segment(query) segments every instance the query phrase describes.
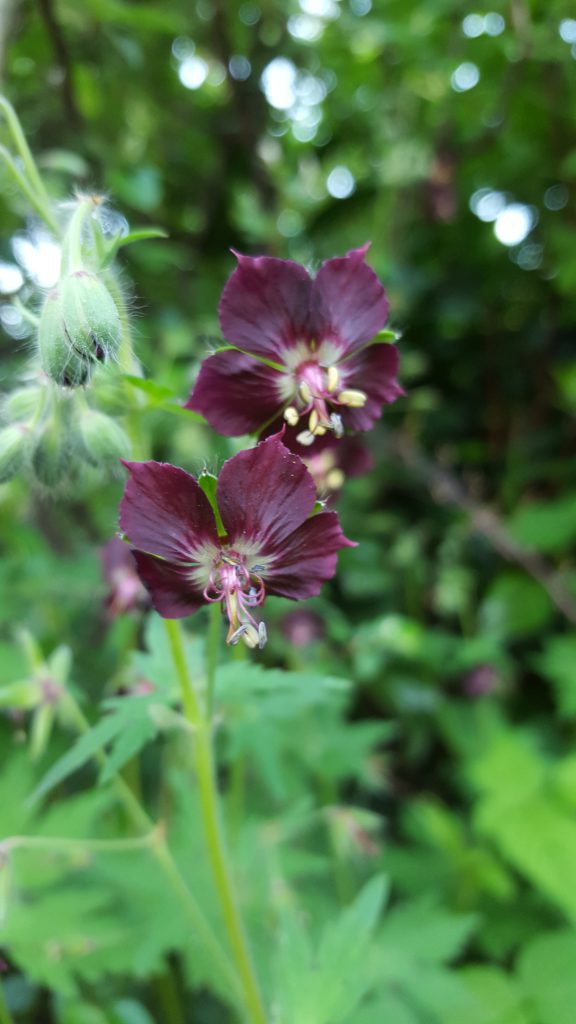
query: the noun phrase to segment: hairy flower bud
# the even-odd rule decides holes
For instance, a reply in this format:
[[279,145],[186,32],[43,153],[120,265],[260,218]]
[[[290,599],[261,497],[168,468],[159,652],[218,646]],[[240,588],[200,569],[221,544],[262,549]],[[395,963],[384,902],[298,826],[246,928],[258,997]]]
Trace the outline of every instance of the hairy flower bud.
[[30,387],[19,388],[8,394],[4,400],[2,411],[6,420],[10,422],[26,421],[33,417],[44,399],[44,390],[40,387]]
[[79,426],[85,457],[90,464],[98,468],[104,468],[114,466],[120,459],[128,457],[130,451],[130,441],[125,432],[115,420],[105,414],[93,409],[86,409],[80,416]]
[[56,288],[48,296],[42,311],[38,331],[38,339],[42,368],[57,384],[67,387],[76,387],[87,383],[91,372],[91,363],[83,356],[77,353],[66,336],[63,317],[61,295]]
[[23,466],[27,458],[30,442],[30,434],[28,428],[23,425],[12,425],[0,430],[0,483],[5,482],[13,477]]
[[43,368],[60,385],[73,387],[87,383],[92,368],[98,362],[105,362],[116,357],[121,340],[121,324],[117,308],[107,288],[96,275],[85,271],[76,271],[65,276],[57,288],[49,294],[42,312],[39,327],[39,345]]
[[67,476],[68,466],[66,445],[60,423],[54,418],[47,421],[35,442],[32,458],[32,465],[38,481],[48,487],[55,487]]

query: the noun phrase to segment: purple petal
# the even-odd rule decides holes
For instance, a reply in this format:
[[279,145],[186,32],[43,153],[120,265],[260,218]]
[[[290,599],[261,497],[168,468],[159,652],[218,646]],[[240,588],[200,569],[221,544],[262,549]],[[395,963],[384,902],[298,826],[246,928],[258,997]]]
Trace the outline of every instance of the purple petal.
[[338,343],[347,352],[353,352],[372,339],[384,326],[388,313],[388,303],[384,289],[373,270],[365,262],[364,258],[368,244],[359,249],[353,250],[344,257],[331,259],[322,265],[313,283],[311,308],[312,312],[311,335],[319,342],[328,338]]
[[268,257],[249,257],[237,254],[238,266],[226,283],[219,306],[219,315],[222,331],[229,343],[241,349],[281,362],[283,351],[307,336],[312,282],[305,268],[291,261]]
[[278,391],[278,383],[282,378],[279,372],[239,352],[229,351],[215,354],[203,362],[194,387],[185,407],[201,413],[214,430],[224,436],[238,436],[256,431],[282,408],[283,400]]
[[120,527],[134,547],[174,562],[188,562],[200,548],[207,544],[219,544],[214,515],[208,500],[196,480],[184,470],[167,464],[149,461],[140,463],[123,462],[132,475],[127,483],[120,507]]
[[265,583],[267,593],[297,600],[316,596],[320,591],[323,582],[333,577],[336,570],[338,550],[344,547],[355,547],[356,543],[347,539],[342,532],[337,514],[333,512],[325,512],[314,515],[283,541],[281,547],[276,551],[274,560],[262,575]]
[[354,431],[368,431],[382,415],[382,405],[390,403],[405,393],[396,378],[399,364],[398,350],[393,345],[377,342],[341,365],[344,387],[364,391],[369,398],[363,408],[347,408],[343,410],[343,422],[346,429]]
[[316,490],[313,480],[300,458],[289,451],[282,442],[279,435],[274,435],[251,449],[239,453],[225,463],[219,475],[216,496],[222,520],[232,543],[238,540],[255,542],[263,552],[279,543],[305,521],[312,511],[316,500]]
[[139,577],[150,594],[153,607],[162,617],[170,619],[180,618],[193,614],[206,602],[202,593],[194,587],[188,576],[189,570],[135,549],[132,553],[135,560]]

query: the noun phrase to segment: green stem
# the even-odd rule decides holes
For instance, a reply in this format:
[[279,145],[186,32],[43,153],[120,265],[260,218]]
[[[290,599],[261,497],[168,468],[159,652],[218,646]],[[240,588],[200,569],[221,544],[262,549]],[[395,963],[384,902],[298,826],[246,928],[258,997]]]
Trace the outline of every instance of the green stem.
[[164,620],[170,644],[173,660],[180,686],[184,714],[192,729],[194,737],[193,750],[198,782],[201,810],[208,854],[231,947],[243,987],[245,1007],[253,1024],[266,1024],[266,1017],[251,957],[228,862],[218,794],[213,753],[211,724],[205,717],[199,697],[194,688],[187,666],[181,626],[179,620]]
[[220,602],[215,602],[210,605],[209,610],[209,628],[207,640],[206,663],[206,676],[207,680],[206,695],[206,713],[208,721],[210,721],[213,713],[215,689],[219,642],[220,638],[222,612]]
[[[156,832],[156,839],[151,848],[158,862],[175,891],[190,920],[194,933],[209,953],[222,976],[227,981],[232,995],[241,1000],[241,986],[240,979],[203,914],[181,873],[171,853],[163,833],[156,829],[152,820],[136,798],[123,778],[116,771],[111,778],[119,798],[128,816],[136,830],[146,833]],[[67,711],[81,734],[86,732],[90,727],[80,707],[69,691],[66,696]],[[105,764],[107,760],[105,752],[101,750],[94,756],[99,764]]]
[[0,146],[0,156],[18,187],[34,210],[55,234],[57,231],[57,226],[49,210],[44,204],[20,170],[9,152],[4,146]]
[[95,852],[126,852],[145,847],[152,847],[157,839],[160,831],[158,827],[147,834],[129,839],[80,839],[19,835],[9,837],[0,841],[0,855],[18,849],[36,849],[44,851],[72,851],[88,849]]
[[0,980],[0,1024],[14,1024],[14,1020],[8,1008],[5,998],[2,984]]
[[4,96],[0,96],[0,108],[5,118],[16,149],[22,160],[29,180],[35,191],[46,207],[49,207],[50,200],[19,121],[14,108]]
[[82,199],[77,205],[68,224],[62,247],[62,276],[82,270],[84,266],[82,251],[82,235],[85,223],[94,208],[91,199]]

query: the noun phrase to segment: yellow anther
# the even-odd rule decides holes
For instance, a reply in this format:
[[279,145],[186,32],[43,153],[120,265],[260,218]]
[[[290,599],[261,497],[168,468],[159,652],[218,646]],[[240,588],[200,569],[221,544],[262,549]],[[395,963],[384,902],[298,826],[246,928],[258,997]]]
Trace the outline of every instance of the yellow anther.
[[316,427],[316,428],[314,432],[317,437],[325,435],[327,431],[326,427],[320,424]]
[[307,405],[311,403],[313,399],[313,396],[310,388],[306,381],[301,381],[299,387],[299,393],[302,399]]
[[317,431],[319,424],[319,417],[317,412],[314,408],[310,414],[308,425],[309,430],[311,434],[315,435]]
[[299,414],[296,408],[292,406],[290,406],[285,409],[283,416],[287,423],[291,426],[296,426],[299,420]]
[[327,390],[330,392],[334,392],[338,386],[339,382],[339,372],[336,366],[330,366],[327,370]]
[[339,468],[334,468],[326,475],[326,484],[329,489],[334,490],[339,490],[344,485],[345,479],[345,473]]
[[342,391],[338,394],[337,399],[342,404],[354,408],[361,408],[366,404],[367,396],[363,391],[352,389]]

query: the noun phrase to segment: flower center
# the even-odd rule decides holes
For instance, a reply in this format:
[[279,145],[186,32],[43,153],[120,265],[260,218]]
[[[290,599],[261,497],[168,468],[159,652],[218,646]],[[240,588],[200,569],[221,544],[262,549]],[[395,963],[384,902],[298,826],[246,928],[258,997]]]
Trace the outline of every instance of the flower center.
[[289,425],[296,426],[303,416],[308,416],[308,429],[299,434],[297,440],[304,445],[311,445],[316,437],[324,435],[328,431],[333,431],[337,438],[343,435],[342,418],[337,409],[344,406],[356,408],[361,408],[366,403],[367,397],[365,393],[359,390],[342,387],[341,371],[336,365],[323,366],[318,361],[311,359],[302,362],[295,368],[293,375],[296,391],[293,402],[284,410],[284,417]]
[[223,611],[227,615],[229,626],[226,641],[235,646],[241,638],[251,648],[258,646],[262,650],[267,640],[266,624],[255,620],[250,610],[262,604],[265,597],[265,588],[263,580],[252,568],[250,572],[246,566],[244,557],[236,552],[222,550],[214,560],[207,585],[203,593],[204,598],[210,603],[221,602]]

